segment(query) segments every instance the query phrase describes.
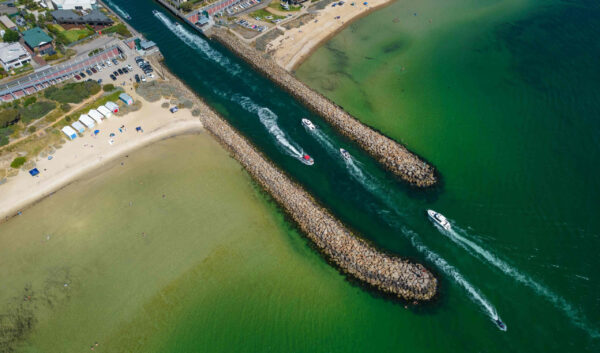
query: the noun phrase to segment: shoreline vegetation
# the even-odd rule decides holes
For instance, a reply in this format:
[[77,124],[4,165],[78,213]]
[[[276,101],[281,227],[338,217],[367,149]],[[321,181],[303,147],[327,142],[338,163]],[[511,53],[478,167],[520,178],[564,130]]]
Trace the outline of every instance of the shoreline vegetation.
[[436,169],[398,142],[367,126],[334,103],[302,82],[270,58],[266,57],[255,49],[243,43],[234,35],[224,28],[214,28],[206,35],[222,44],[268,78],[325,119],[341,133],[357,143],[389,171],[411,185],[420,188],[429,188],[438,184],[438,178]]

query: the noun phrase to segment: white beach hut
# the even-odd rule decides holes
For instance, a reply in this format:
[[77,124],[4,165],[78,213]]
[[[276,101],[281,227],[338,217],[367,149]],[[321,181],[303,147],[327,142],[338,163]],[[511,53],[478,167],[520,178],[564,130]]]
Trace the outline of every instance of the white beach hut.
[[71,126],[77,131],[80,133],[84,133],[85,129],[84,125],[80,122],[79,121],[75,121]]
[[112,116],[112,112],[108,108],[104,106],[101,106],[96,109],[106,118],[108,118]]
[[118,105],[115,103],[111,101],[107,102],[105,105],[106,109],[107,107],[111,112],[115,113],[118,113],[119,109]]
[[84,114],[82,114],[79,119],[79,121],[85,125],[87,127],[91,129],[92,128],[95,126],[95,123],[93,119],[88,116]]
[[101,113],[96,110],[93,109],[89,111],[87,115],[91,117],[93,119],[99,124],[102,123],[102,120],[104,117]]
[[77,137],[77,133],[73,128],[69,126],[65,126],[61,131],[66,135],[72,140],[76,138]]

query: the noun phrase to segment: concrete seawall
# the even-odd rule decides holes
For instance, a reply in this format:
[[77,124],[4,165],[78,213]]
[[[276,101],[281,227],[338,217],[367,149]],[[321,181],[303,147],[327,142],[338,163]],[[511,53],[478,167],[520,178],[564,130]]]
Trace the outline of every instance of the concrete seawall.
[[437,279],[423,266],[380,251],[363,240],[355,236],[340,222],[321,206],[305,191],[265,158],[242,136],[222,118],[193,94],[190,90],[165,69],[165,76],[173,84],[177,85],[196,101],[200,111],[200,119],[207,131],[214,136],[287,213],[307,236],[327,258],[347,274],[381,291],[405,300],[427,301],[435,296],[437,289]]
[[340,107],[329,100],[300,81],[293,75],[275,63],[267,54],[263,54],[243,43],[225,29],[221,28],[213,28],[206,34],[225,46],[243,59],[253,67],[325,119],[340,132],[357,143],[388,170],[410,184],[415,186],[424,188],[434,186],[438,181],[435,168],[428,164],[399,143],[363,124]]

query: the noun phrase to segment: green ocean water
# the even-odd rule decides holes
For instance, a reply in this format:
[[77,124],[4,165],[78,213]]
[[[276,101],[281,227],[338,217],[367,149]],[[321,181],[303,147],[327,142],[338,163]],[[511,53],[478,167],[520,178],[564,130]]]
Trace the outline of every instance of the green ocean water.
[[[166,65],[276,163],[356,232],[389,251],[422,262],[440,277],[440,296],[434,303],[405,309],[404,304],[384,299],[353,284],[328,265],[253,186],[240,167],[203,135],[167,141],[130,155],[131,160],[78,186],[57,193],[0,228],[3,310],[13,309],[28,282],[58,303],[52,308],[36,303],[39,320],[25,343],[27,352],[77,351],[98,340],[97,351],[126,352],[594,352],[599,349],[598,252],[599,248],[598,191],[598,59],[599,9],[595,2],[487,1],[399,1],[350,25],[299,68],[298,76],[367,123],[401,141],[437,166],[444,180],[440,189],[423,192],[411,190],[393,179],[357,147],[337,134],[325,123],[215,43],[207,41],[166,14],[152,15],[159,5],[149,0],[113,1],[132,16],[131,24],[160,46]],[[429,207],[448,215],[456,232],[444,232],[433,227],[423,214]],[[310,169],[297,161],[298,149],[311,154],[317,162]],[[72,277],[75,293],[67,300],[61,281]],[[319,128],[311,135],[298,122],[308,116]],[[336,150],[343,146],[353,155],[353,162],[343,162]],[[501,332],[492,320],[500,316],[509,329]]]

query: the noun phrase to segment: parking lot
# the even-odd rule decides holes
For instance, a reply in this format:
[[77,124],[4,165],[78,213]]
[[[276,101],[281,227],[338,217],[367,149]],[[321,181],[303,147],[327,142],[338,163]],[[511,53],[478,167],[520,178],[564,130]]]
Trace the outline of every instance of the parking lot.
[[[102,65],[97,65],[92,68],[86,70],[73,77],[77,81],[82,81],[90,79],[96,81],[100,80],[101,85],[108,84],[113,84],[116,86],[124,86],[125,84],[135,82],[135,75],[139,75],[140,81],[148,81],[156,78],[156,72],[145,73],[136,61],[136,56],[132,55],[128,55],[127,57],[104,61]],[[76,79],[78,75],[80,79]]]

